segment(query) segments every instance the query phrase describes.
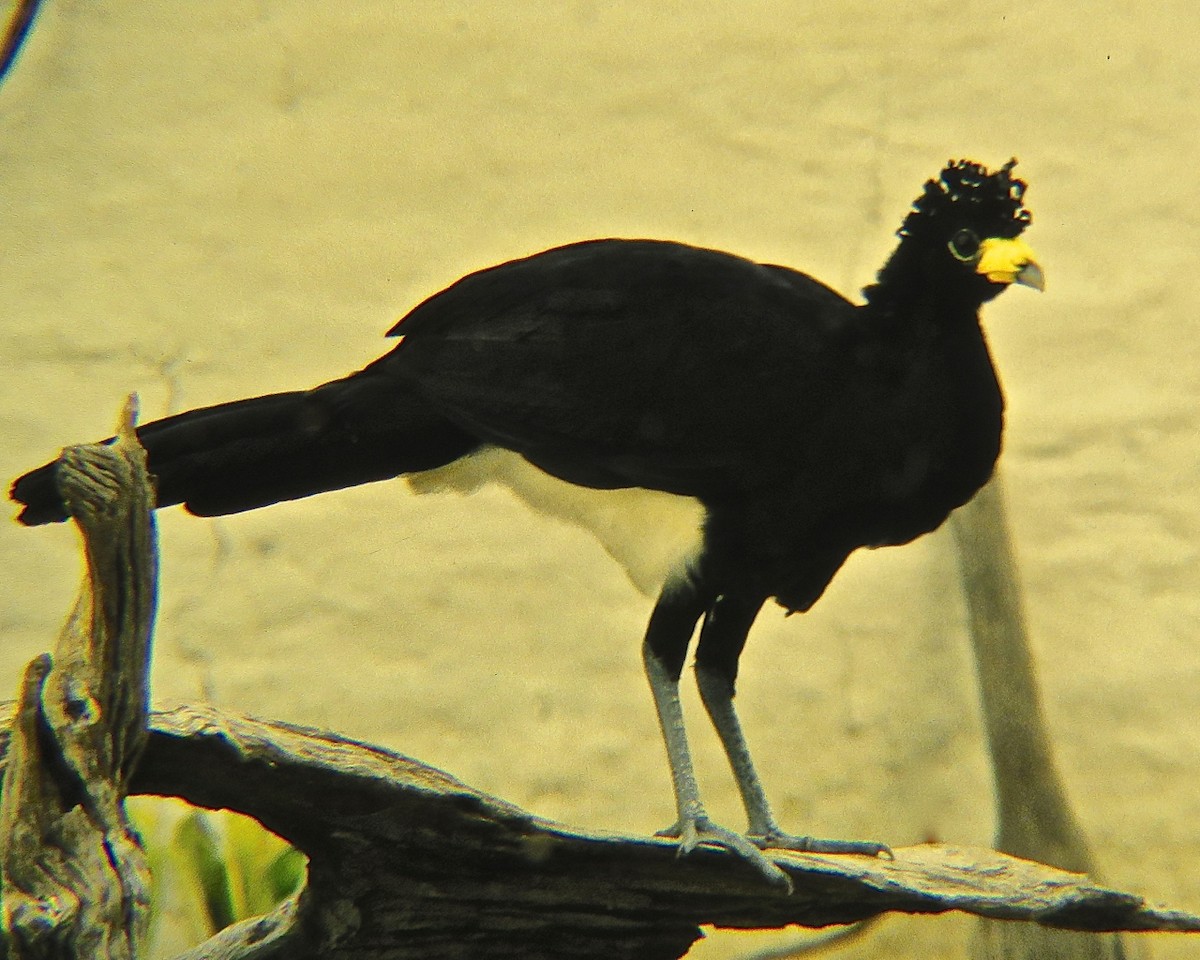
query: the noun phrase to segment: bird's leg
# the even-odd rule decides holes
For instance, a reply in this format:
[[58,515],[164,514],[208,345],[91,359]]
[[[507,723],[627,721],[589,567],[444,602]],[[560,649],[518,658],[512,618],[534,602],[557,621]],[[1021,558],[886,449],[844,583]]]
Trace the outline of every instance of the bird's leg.
[[716,844],[746,859],[771,883],[791,890],[791,882],[787,875],[741,834],[712,822],[701,803],[687,739],[679,693],[679,681],[691,634],[706,605],[693,585],[668,587],[662,594],[651,618],[643,648],[643,658],[669,760],[677,810],[677,822],[658,834],[679,839],[679,855],[687,855],[700,843]]
[[788,834],[779,827],[766,797],[733,703],[738,661],[751,625],[763,601],[721,595],[706,614],[697,650],[696,677],[701,699],[718,734],[728,759],[747,814],[749,841],[762,848],[787,849],[813,853],[887,855],[891,852],[886,845],[874,842],[829,840]]

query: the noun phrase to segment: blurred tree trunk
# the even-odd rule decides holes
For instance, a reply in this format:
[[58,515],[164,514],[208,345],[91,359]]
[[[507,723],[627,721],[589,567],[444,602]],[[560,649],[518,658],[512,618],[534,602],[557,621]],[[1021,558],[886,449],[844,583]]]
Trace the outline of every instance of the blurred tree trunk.
[[[996,807],[996,850],[1094,876],[1095,866],[1087,838],[1075,815],[1055,763],[1025,626],[1018,571],[1009,533],[1001,476],[998,471],[989,484],[952,516],[950,525],[955,539],[977,673],[986,734],[992,765]],[[1076,933],[1033,926],[980,921],[972,945],[973,960],[1124,960],[1130,955],[1118,935]]]

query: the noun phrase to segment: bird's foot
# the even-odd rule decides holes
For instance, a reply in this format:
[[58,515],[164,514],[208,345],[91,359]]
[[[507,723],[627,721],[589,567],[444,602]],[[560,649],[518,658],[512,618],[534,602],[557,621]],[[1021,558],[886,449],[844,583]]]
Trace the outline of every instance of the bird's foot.
[[704,813],[683,818],[671,826],[659,832],[655,835],[679,840],[677,856],[689,855],[700,843],[721,847],[753,865],[767,882],[791,894],[793,887],[790,877],[764,854],[758,844],[744,835],[715,823]]
[[886,844],[869,841],[843,840],[832,840],[789,834],[772,825],[765,829],[751,831],[746,839],[760,850],[776,849],[819,854],[852,854],[895,859],[891,850]]

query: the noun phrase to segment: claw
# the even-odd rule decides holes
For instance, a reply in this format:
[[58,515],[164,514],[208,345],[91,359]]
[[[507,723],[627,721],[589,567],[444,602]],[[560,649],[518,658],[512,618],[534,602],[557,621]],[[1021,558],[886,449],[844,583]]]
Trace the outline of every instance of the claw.
[[793,891],[793,884],[789,875],[768,858],[754,841],[733,830],[720,826],[704,815],[688,817],[657,833],[656,836],[678,839],[677,856],[684,856],[690,853],[701,843],[722,848],[746,861],[756,869],[769,884],[780,888],[790,895]]

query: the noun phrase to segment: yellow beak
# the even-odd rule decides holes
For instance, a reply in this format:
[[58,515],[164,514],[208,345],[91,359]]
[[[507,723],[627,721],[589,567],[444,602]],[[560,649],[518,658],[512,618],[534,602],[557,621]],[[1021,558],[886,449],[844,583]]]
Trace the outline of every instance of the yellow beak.
[[1045,278],[1032,250],[1024,241],[1018,238],[987,238],[980,245],[980,255],[975,270],[992,282],[1004,284],[1018,283],[1041,291],[1045,290]]

